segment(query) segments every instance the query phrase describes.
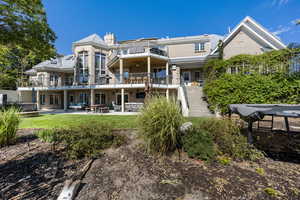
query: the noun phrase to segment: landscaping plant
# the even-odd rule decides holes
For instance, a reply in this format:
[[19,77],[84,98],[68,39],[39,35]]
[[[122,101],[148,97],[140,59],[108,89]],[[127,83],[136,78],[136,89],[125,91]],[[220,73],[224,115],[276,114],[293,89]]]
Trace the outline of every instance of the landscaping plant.
[[187,153],[189,157],[203,160],[208,161],[214,158],[215,156],[215,149],[212,136],[206,131],[201,129],[193,128],[188,131],[184,137],[183,135],[183,147],[184,149]]
[[8,109],[0,111],[0,146],[8,145],[14,142],[15,142],[16,136],[16,134],[20,120],[19,112],[20,111],[15,108],[12,107]]
[[58,131],[60,130],[56,129],[41,129],[43,130],[39,130],[36,135],[37,135],[37,136],[40,140],[44,142],[53,143],[58,141]]
[[225,119],[209,118],[204,118],[195,125],[199,130],[202,130],[210,134],[211,137],[217,148],[217,155],[226,155],[234,159],[243,160],[257,160],[263,157],[263,153],[259,151],[249,144],[248,145],[247,138],[242,134],[240,129],[235,123],[230,120]]
[[79,159],[85,157],[91,158],[99,156],[102,150],[108,148],[112,146],[118,147],[125,142],[125,136],[120,135],[112,133],[112,129],[110,125],[111,124],[95,122],[89,122],[91,123],[80,124],[80,125],[65,129],[61,129],[61,130],[57,132],[58,140],[66,146],[67,156],[72,159]]
[[178,105],[175,101],[168,100],[164,97],[152,97],[147,100],[140,114],[137,119],[138,124],[139,132],[141,136],[145,141],[147,146],[148,151],[154,153],[165,154],[174,150],[181,144],[181,137],[179,129],[183,121],[183,117],[180,109]]

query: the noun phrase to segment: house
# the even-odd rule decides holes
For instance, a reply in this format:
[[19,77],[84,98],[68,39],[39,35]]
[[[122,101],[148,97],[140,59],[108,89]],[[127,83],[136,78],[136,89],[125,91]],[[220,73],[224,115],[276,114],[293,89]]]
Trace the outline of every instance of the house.
[[[18,89],[20,96],[21,102],[36,102],[38,109],[48,108],[53,109],[67,109],[74,106],[104,104],[118,108],[121,112],[130,111],[133,105],[141,105],[144,101],[146,92],[150,90],[154,93],[179,100],[186,116],[195,109],[200,109],[196,104],[201,101],[201,93],[197,94],[196,90],[201,92],[200,84],[203,80],[202,66],[209,59],[218,56],[219,52],[218,44],[221,39],[223,43],[223,50],[224,60],[239,54],[260,54],[266,51],[282,49],[286,46],[275,36],[251,18],[247,16],[235,29],[226,36],[207,34],[195,36],[168,38],[145,38],[123,41],[118,41],[113,33],[107,33],[103,39],[95,33],[72,44],[73,54],[42,62],[26,72],[29,78]],[[193,92],[186,92],[191,85],[200,87]]]

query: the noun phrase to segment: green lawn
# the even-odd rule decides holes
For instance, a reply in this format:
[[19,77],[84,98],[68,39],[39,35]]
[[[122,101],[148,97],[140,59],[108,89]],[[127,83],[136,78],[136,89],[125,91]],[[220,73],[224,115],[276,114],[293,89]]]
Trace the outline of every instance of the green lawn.
[[104,122],[111,123],[114,128],[136,128],[136,117],[138,116],[129,115],[131,116],[124,116],[102,115],[104,116],[98,115],[83,115],[61,114],[49,114],[47,115],[42,115],[37,117],[23,118],[22,117],[21,122],[19,128],[53,128],[68,127],[82,123],[91,122]]
[[[93,122],[105,122],[110,123],[115,128],[137,128],[137,124],[136,120],[137,116],[131,115],[126,116],[108,115],[90,115],[56,114],[49,114],[47,115],[42,115],[38,117],[22,118],[19,128],[55,128],[68,127],[92,121]],[[190,121],[195,124],[199,123],[204,118],[186,118],[187,121]]]

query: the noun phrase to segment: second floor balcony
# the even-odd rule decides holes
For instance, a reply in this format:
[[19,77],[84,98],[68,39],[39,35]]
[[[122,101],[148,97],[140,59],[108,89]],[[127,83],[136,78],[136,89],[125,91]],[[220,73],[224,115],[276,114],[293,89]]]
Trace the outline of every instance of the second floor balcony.
[[119,58],[134,58],[143,57],[151,55],[159,57],[163,57],[167,58],[168,56],[166,51],[157,47],[148,47],[140,46],[137,46],[126,49],[121,49],[113,51],[113,52],[108,58],[108,66],[110,66],[114,64]]
[[[123,73],[123,77],[119,74],[114,74],[110,76],[108,75],[103,75],[94,79],[94,77],[87,76],[81,79],[80,77],[77,81],[72,80],[56,81],[51,81],[47,78],[43,79],[34,79],[20,80],[17,87],[24,88],[22,87],[29,88],[39,87],[53,89],[65,88],[69,88],[75,86],[90,87],[88,86],[102,85],[111,86],[113,87],[117,85],[125,85],[128,87],[140,86],[140,87],[148,85],[148,84],[153,85],[165,85],[163,86],[171,85],[175,85],[172,75],[167,76],[163,74],[151,73],[150,74],[146,73]],[[90,82],[91,79],[95,81]]]

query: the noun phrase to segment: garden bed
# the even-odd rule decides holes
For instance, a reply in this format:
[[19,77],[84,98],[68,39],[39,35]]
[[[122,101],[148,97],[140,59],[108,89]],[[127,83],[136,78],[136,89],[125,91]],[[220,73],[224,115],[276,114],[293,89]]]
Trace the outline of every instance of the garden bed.
[[[216,162],[208,163],[190,159],[183,153],[180,161],[177,154],[166,158],[160,158],[147,154],[136,135],[136,131],[128,129],[124,130],[120,129],[121,134],[127,134],[129,141],[117,149],[113,148],[105,150],[105,154],[95,160],[91,168],[86,174],[76,199],[179,199],[200,199],[204,196],[213,199],[299,199],[300,181],[300,165],[295,163],[277,161],[270,159],[265,159],[259,162],[232,162],[228,165],[222,165]],[[53,153],[49,144],[40,142],[33,134],[34,129],[24,129],[18,132],[19,138],[16,144],[8,147],[1,148],[0,159],[0,187],[2,194],[2,199],[10,199],[14,196],[19,195],[19,199],[55,199],[61,190],[65,180],[70,177],[86,164],[87,160],[72,161],[64,159],[62,148],[57,148],[57,152]],[[274,193],[276,197],[270,194]]]
[[16,144],[6,147],[1,148],[0,155],[0,199],[55,199],[59,193],[65,180],[70,177],[87,162],[86,160],[70,161],[66,160],[62,154],[62,148],[57,148],[56,152],[53,152],[49,144],[41,142],[34,134],[35,129],[23,129],[18,131],[18,137]]

